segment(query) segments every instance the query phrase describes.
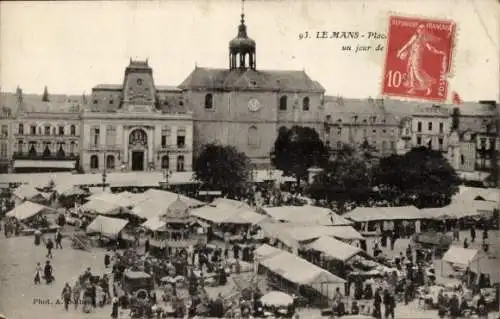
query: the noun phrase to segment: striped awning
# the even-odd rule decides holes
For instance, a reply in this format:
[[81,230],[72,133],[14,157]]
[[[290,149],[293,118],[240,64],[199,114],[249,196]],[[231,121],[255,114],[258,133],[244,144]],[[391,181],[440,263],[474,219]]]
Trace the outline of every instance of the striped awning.
[[72,160],[62,160],[58,161],[54,160],[15,160],[14,164],[14,168],[57,168],[74,169],[76,161]]

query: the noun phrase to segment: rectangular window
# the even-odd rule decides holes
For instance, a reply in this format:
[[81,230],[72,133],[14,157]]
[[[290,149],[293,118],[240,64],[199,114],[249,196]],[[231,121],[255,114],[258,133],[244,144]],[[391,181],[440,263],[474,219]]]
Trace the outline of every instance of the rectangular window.
[[2,142],[4,143],[0,144],[0,157],[2,158],[6,158],[7,156],[7,144],[6,142]]
[[443,148],[443,144],[444,142],[443,138],[439,138],[438,141],[440,150],[441,149]]
[[24,126],[23,124],[19,124],[18,129],[18,134],[20,135],[24,135]]
[[50,126],[45,126],[44,130],[44,134],[47,136],[51,135],[50,134]]
[[64,134],[64,126],[59,126],[59,136],[63,136]]
[[428,122],[428,131],[432,131],[432,122]]
[[106,129],[106,145],[112,146],[115,145],[116,141],[116,127],[114,126],[107,126]]
[[94,128],[93,133],[93,144],[94,146],[98,146],[100,143],[100,129],[98,128]]
[[36,127],[35,125],[31,125],[30,128],[30,135],[36,135]]
[[1,133],[3,137],[7,137],[8,135],[8,126],[6,125],[2,125],[1,128]]
[[340,135],[338,136],[342,135],[342,129],[340,126],[337,130],[337,135]]
[[185,146],[185,136],[177,136],[177,147],[180,148],[184,148]]
[[422,138],[421,137],[417,137],[416,141],[417,145],[421,145],[422,143]]
[[168,127],[163,127],[162,129],[161,146],[162,148],[166,148],[168,146],[170,137],[170,128]]
[[417,132],[422,132],[422,122],[418,122],[417,125]]
[[444,123],[440,122],[439,125],[439,131],[440,133],[444,133]]

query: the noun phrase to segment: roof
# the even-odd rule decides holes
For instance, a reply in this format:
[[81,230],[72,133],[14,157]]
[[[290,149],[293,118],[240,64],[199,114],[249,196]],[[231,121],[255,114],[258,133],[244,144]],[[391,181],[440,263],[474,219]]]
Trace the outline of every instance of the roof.
[[282,252],[282,250],[274,247],[267,244],[263,244],[263,245],[257,248],[254,252],[254,253],[256,260],[260,260],[272,257]]
[[335,96],[325,96],[325,113],[328,114],[349,113],[354,114],[384,114],[407,115],[411,115],[418,106],[420,102],[406,101],[385,98],[383,99],[374,99],[368,98],[364,99],[346,98]]
[[114,238],[120,233],[129,221],[121,219],[116,218],[112,218],[104,216],[98,216],[87,226],[86,231],[88,233],[99,233],[107,237]]
[[164,214],[162,215],[161,216],[162,220],[174,222],[186,220],[190,218],[189,206],[183,201],[181,200],[179,195],[178,195],[177,199],[168,206]]
[[251,206],[244,202],[226,198],[215,198],[210,205],[212,206],[221,208],[226,207],[236,208],[246,210],[252,210]]
[[99,199],[95,199],[88,202],[81,206],[82,211],[89,211],[97,214],[108,215],[115,215],[120,213],[120,206],[116,204],[106,201]]
[[456,246],[451,246],[447,252],[443,255],[442,260],[450,263],[459,265],[468,266],[472,262],[478,257],[479,257],[477,249],[464,248]]
[[155,216],[148,219],[143,223],[140,225],[143,227],[153,231],[156,231],[164,227],[165,226],[165,222],[158,216]]
[[121,84],[98,84],[91,89],[94,90],[108,90],[121,91],[123,87],[123,85]]
[[500,189],[492,188],[481,188],[460,186],[460,192],[453,197],[452,202],[470,202],[474,200],[479,199],[500,203]]
[[343,216],[357,222],[373,221],[380,220],[393,220],[416,219],[422,219],[426,217],[419,209],[414,206],[401,206],[397,207],[358,207]]
[[234,70],[196,67],[192,72],[179,86],[182,89],[202,89],[213,90],[217,89],[228,90],[257,90],[261,89],[268,90],[281,90],[287,92],[293,91],[312,92],[324,92],[324,88],[314,81],[303,71],[254,70],[250,69],[241,70],[239,69]]
[[27,219],[36,215],[47,209],[48,210],[52,210],[49,207],[35,203],[27,201],[24,202],[7,213],[6,216],[11,217],[13,217],[21,221]]
[[329,226],[307,225],[288,223],[265,222],[258,225],[263,231],[266,237],[271,238],[275,238],[279,240],[289,247],[297,247],[298,243],[315,239],[324,236],[330,236],[338,239],[347,240],[351,240],[364,239],[362,235],[351,226]]
[[13,195],[18,198],[28,200],[33,199],[38,196],[42,194],[32,186],[31,185],[23,184],[25,185],[21,185],[14,190]]
[[[83,96],[67,95],[49,95],[49,102],[42,102],[42,95],[32,94],[22,94],[22,109],[26,112],[64,113],[71,113],[78,114],[80,110],[81,105],[83,105]],[[20,106],[18,96],[16,93],[6,92],[0,92],[0,106],[10,109],[12,114],[16,114],[20,110]]]
[[460,110],[460,115],[471,116],[496,116],[497,111],[495,106],[478,102],[465,102],[458,105],[454,105],[446,106],[451,109],[456,108]]
[[345,283],[345,280],[332,274],[325,270],[297,256],[285,251],[281,251],[281,252],[271,257],[260,260],[259,263],[268,269],[293,283],[313,286],[314,284],[337,283]]
[[170,206],[175,201],[179,198],[188,205],[189,208],[199,207],[199,206],[203,205],[203,202],[188,197],[183,195],[179,195],[172,192],[154,189],[150,189],[143,193],[132,197],[132,200],[135,204],[131,212],[142,218],[148,219],[155,216],[159,216],[165,213],[165,208]]
[[97,200],[100,201],[104,201],[124,208],[131,207],[135,204],[134,203],[126,197],[119,195],[121,194],[115,194],[106,192],[102,192],[91,196],[86,199],[89,201]]
[[323,253],[328,256],[341,261],[345,261],[363,251],[361,249],[353,246],[331,237],[327,236],[324,236],[305,246],[308,249],[312,249]]
[[307,205],[305,206],[290,206],[268,207],[262,208],[269,216],[281,221],[305,224],[328,225],[348,225],[353,223],[336,214],[329,209],[321,207]]

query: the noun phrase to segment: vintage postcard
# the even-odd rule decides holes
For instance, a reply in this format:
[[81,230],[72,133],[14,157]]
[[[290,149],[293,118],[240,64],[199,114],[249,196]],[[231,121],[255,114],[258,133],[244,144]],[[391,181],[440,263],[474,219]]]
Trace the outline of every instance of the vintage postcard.
[[0,1],[0,319],[47,318],[398,318],[498,318],[500,306],[500,186],[500,2],[495,0],[268,0],[159,0],[155,1]]

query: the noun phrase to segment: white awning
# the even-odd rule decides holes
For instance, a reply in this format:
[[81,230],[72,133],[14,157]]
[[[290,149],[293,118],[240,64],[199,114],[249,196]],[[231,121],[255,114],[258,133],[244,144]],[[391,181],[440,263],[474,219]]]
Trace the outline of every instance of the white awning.
[[70,161],[60,160],[62,161],[50,160],[15,160],[14,164],[14,168],[57,168],[74,169],[76,161],[72,160]]

